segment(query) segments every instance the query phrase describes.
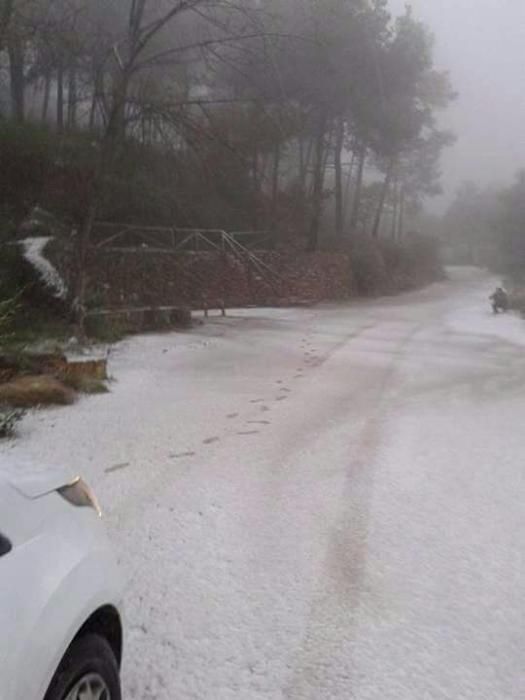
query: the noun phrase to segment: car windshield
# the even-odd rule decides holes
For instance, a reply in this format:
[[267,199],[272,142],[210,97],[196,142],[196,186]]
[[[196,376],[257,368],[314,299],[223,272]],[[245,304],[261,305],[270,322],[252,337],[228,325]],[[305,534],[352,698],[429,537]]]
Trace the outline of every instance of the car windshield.
[[0,699],[5,700],[185,700],[482,700],[519,700],[524,697],[523,510],[522,383],[525,378],[525,93],[523,86],[525,3],[482,0],[0,0],[0,534]]

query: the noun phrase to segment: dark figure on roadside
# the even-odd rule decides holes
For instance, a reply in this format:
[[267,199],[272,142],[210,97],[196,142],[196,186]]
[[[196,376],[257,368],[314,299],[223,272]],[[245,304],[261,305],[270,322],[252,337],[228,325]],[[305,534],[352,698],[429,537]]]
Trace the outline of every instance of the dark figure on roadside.
[[493,312],[496,314],[500,312],[506,312],[509,308],[509,300],[507,292],[501,287],[498,287],[495,291],[490,297],[492,305]]

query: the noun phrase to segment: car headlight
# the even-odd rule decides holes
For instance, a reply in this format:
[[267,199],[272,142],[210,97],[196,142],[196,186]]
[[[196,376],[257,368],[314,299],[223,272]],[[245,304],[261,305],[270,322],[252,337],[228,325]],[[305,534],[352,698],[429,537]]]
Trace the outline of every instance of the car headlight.
[[78,507],[89,507],[94,509],[100,517],[102,515],[102,511],[98,501],[93,491],[85,481],[79,477],[74,482],[58,489],[58,493],[67,501],[72,505]]

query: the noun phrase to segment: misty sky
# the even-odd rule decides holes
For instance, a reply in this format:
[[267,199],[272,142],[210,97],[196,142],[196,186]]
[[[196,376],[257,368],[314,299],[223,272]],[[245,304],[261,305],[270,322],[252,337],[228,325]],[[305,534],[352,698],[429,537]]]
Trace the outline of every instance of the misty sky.
[[[448,200],[462,180],[470,179],[486,184],[510,180],[518,169],[525,167],[525,0],[410,0],[415,14],[431,27],[436,38],[436,59],[438,67],[449,69],[454,87],[459,94],[457,101],[443,118],[443,123],[458,135],[458,142],[447,154],[443,162],[443,182]],[[398,14],[404,10],[405,0],[389,0],[392,11]]]

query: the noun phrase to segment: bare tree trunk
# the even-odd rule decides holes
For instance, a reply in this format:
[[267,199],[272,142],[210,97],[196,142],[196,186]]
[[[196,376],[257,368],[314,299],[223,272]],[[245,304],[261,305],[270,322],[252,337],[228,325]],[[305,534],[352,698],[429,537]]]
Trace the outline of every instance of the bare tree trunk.
[[89,115],[88,123],[88,127],[91,132],[95,128],[98,97],[96,91],[94,91],[91,100]]
[[334,161],[335,167],[335,232],[338,237],[342,239],[344,232],[344,200],[343,183],[342,160],[342,154],[344,143],[345,126],[343,117],[338,117],[336,128]]
[[356,178],[355,189],[353,199],[350,223],[350,231],[354,234],[357,228],[361,204],[361,197],[365,164],[367,155],[367,150],[365,146],[361,146],[358,155],[358,168]]
[[[99,161],[93,179],[92,190],[86,214],[79,236],[77,252],[78,267],[75,294],[74,312],[79,334],[84,335],[85,300],[86,290],[86,261],[93,228],[104,196],[107,178],[113,167],[125,134],[125,111],[132,66],[128,64],[115,79],[111,109],[100,151]],[[137,0],[132,4],[139,6],[143,9],[144,4],[143,0]],[[63,111],[63,94],[61,103]]]
[[406,193],[404,184],[402,184],[400,192],[399,213],[399,217],[397,235],[399,242],[404,238],[405,212]]
[[379,234],[380,226],[385,203],[388,192],[391,182],[394,170],[394,160],[392,159],[389,164],[381,192],[380,198],[376,212],[372,232],[372,237],[377,238]]
[[399,185],[397,175],[394,180],[393,187],[393,206],[392,219],[391,238],[395,241],[397,237],[398,214],[399,200]]
[[47,68],[44,79],[44,93],[42,106],[41,119],[42,123],[46,123],[48,118],[49,111],[49,107],[51,84],[51,69]]
[[19,122],[23,122],[25,118],[25,86],[24,63],[24,51],[22,43],[16,35],[8,39],[9,68],[10,80],[11,107],[13,118]]
[[314,149],[315,138],[309,138],[308,145],[306,154],[305,165],[305,177],[304,184],[303,188],[305,192],[308,184],[308,175],[312,161],[312,157]]
[[77,117],[77,83],[76,66],[73,64],[70,68],[68,78],[68,101],[67,120],[68,128],[72,129],[76,127]]
[[121,103],[113,103],[112,111],[109,116],[108,123],[101,145],[98,164],[94,175],[86,214],[80,230],[77,245],[77,269],[73,310],[79,338],[83,340],[85,336],[85,311],[87,284],[87,258],[93,227],[99,212],[105,193],[107,178],[113,167],[117,156],[120,143],[120,132],[117,125],[119,118],[118,112]]
[[[147,140],[149,145],[152,145],[154,143],[155,133],[156,133],[154,127],[153,122],[153,118],[150,116],[147,121]],[[184,144],[186,151],[188,150],[186,144]]]
[[254,144],[252,152],[252,187],[254,202],[253,200],[252,215],[252,226],[254,230],[257,230],[259,223],[259,213],[260,187],[259,164],[259,155],[257,145]]
[[14,0],[4,0],[0,14],[0,51],[3,51],[7,42],[7,38],[9,27],[11,20],[13,12],[14,6]]
[[277,220],[277,211],[279,188],[279,174],[281,150],[281,146],[279,141],[276,141],[274,147],[273,167],[272,176],[272,227],[275,227]]
[[319,115],[317,128],[317,132],[315,138],[315,156],[313,180],[312,203],[312,214],[308,238],[308,250],[312,252],[318,250],[319,236],[319,228],[322,214],[324,178],[325,174],[325,140],[326,124],[327,118],[323,109]]
[[129,13],[128,36],[128,49],[124,58],[119,55],[118,46],[114,47],[115,59],[111,107],[107,109],[107,120],[100,150],[99,160],[92,182],[92,189],[78,242],[78,267],[76,284],[75,313],[80,335],[84,335],[85,300],[86,292],[86,261],[94,223],[105,195],[108,176],[113,168],[120,148],[125,137],[126,121],[126,109],[130,82],[140,54],[156,35],[166,26],[169,21],[186,8],[184,3],[177,3],[156,21],[144,27],[143,20],[147,0],[132,0]]
[[354,152],[350,162],[350,166],[346,176],[346,180],[345,191],[343,201],[343,230],[346,224],[348,204],[350,200],[351,191],[354,168],[356,156]]
[[273,157],[271,160],[270,158],[267,153],[263,153],[260,159],[259,176],[258,181],[259,179],[259,192],[262,192],[263,184],[268,181],[267,174],[268,168],[270,164],[270,160],[273,164]]
[[310,165],[311,164],[313,148],[315,139],[309,138],[305,149],[304,139],[302,142],[301,151],[301,163],[299,181],[301,194],[304,200],[306,196],[309,185],[308,180]]
[[73,311],[79,339],[84,340],[85,336],[85,317],[87,282],[87,260],[93,228],[104,198],[107,178],[113,166],[116,153],[115,145],[106,135],[102,141],[96,170],[92,181],[89,201],[84,219],[81,225],[76,244],[76,276],[74,290]]
[[141,25],[143,19],[147,0],[132,0],[132,1],[129,13],[129,34],[133,44],[137,41]]
[[93,83],[93,91],[91,99],[88,122],[88,127],[90,131],[94,130],[97,120],[97,109],[99,104],[100,98],[103,93],[103,88],[101,72],[97,67],[93,67],[92,79]]
[[133,66],[129,65],[121,69],[115,68],[116,73],[113,77],[113,84],[111,110],[109,116],[106,130],[108,139],[117,146],[121,145],[124,140],[126,133],[126,108],[128,100],[128,95]]
[[73,308],[77,336],[80,341],[84,343],[85,337],[86,293],[87,289],[87,259],[92,230],[94,225],[99,205],[99,199],[96,195],[90,205],[80,231],[77,247],[75,287],[74,291]]
[[299,152],[299,181],[301,189],[304,189],[305,175],[306,170],[304,141],[302,133],[297,140],[298,144]]
[[57,87],[56,110],[56,124],[58,132],[62,132],[64,127],[64,73],[63,58],[61,55],[58,60],[57,71]]
[[325,173],[327,168],[331,149],[333,137],[333,128],[331,128],[326,139],[325,137],[324,151],[322,165],[323,169],[323,173]]

